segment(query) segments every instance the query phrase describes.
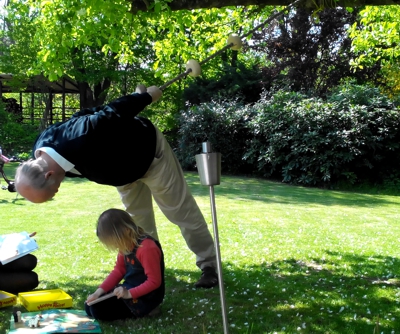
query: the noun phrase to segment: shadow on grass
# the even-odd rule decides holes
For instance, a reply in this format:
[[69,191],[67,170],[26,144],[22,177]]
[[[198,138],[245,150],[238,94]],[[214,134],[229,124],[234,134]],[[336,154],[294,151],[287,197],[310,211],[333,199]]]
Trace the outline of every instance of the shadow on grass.
[[88,180],[89,179],[78,177],[65,177],[64,181],[62,182],[64,183],[81,184],[89,182],[92,182]]
[[314,259],[309,262],[295,258],[269,263],[264,263],[259,266],[248,266],[246,272],[236,270],[233,264],[225,263],[226,272],[224,272],[228,303],[235,309],[240,308],[249,313],[254,324],[254,333],[267,333],[282,330],[288,333],[300,332],[311,333],[375,333],[374,329],[377,325],[382,333],[393,333],[400,329],[400,311],[399,306],[400,280],[392,278],[388,279],[386,275],[391,276],[388,271],[398,273],[400,268],[400,259],[383,256],[366,257],[347,253],[339,253],[326,251],[326,259]]
[[[348,253],[339,253],[327,251],[324,259],[318,258],[307,261],[295,258],[240,267],[230,262],[223,263],[223,273],[228,320],[231,333],[328,333],[332,334],[359,333],[373,333],[379,326],[379,333],[390,333],[400,331],[399,280],[382,276],[386,272],[400,272],[400,259],[382,256],[367,257]],[[110,323],[102,323],[103,333],[114,333],[114,328],[118,328],[118,333],[129,333],[144,329],[146,333],[223,333],[221,305],[219,289],[194,289],[193,283],[200,273],[166,268],[166,295],[162,308],[162,313],[158,318],[133,320]],[[83,309],[83,304],[88,294],[96,290],[98,277],[106,276],[108,272],[102,271],[96,278],[82,275],[78,280],[70,280],[66,277],[61,278],[59,282],[40,282],[48,289],[61,288],[73,297],[73,308]],[[11,307],[0,310],[0,332],[5,333],[12,311]]]
[[25,200],[23,197],[19,196],[12,199],[0,199],[0,204],[8,204],[23,205]]
[[[333,206],[366,207],[370,208],[383,205],[393,204],[394,202],[376,195],[364,194],[355,192],[326,190],[323,189],[294,186],[262,179],[250,178],[244,178],[232,176],[221,177],[221,185],[214,186],[216,201],[219,196],[238,201],[243,200],[248,200],[257,201],[265,203],[294,204],[306,204],[329,206]],[[185,176],[188,183],[194,196],[209,196],[209,186],[204,186],[200,185],[199,175],[193,173],[187,173]]]
[[[0,199],[0,204],[8,204],[21,205],[25,205],[25,203],[30,203],[26,199],[19,195],[18,196],[11,200],[5,199]],[[46,201],[48,202],[54,201],[54,198],[52,198],[48,200]]]

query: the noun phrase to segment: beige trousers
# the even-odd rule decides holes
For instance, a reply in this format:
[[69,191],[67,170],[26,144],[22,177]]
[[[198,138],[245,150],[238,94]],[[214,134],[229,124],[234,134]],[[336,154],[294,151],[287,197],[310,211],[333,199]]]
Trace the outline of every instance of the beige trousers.
[[201,269],[208,266],[217,268],[215,251],[213,239],[211,235],[205,220],[187,184],[180,164],[167,141],[161,132],[156,128],[157,143],[155,157],[146,174],[140,179],[132,183],[117,188],[126,210],[134,219],[136,224],[140,226],[153,237],[158,239],[157,231],[152,202],[152,196],[162,212],[170,221],[178,226],[189,248],[196,256],[196,265]]

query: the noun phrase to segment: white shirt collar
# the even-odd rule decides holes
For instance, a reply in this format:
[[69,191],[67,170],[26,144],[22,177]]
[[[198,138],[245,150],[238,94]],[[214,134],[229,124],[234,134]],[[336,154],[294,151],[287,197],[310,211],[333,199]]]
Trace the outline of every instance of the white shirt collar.
[[42,148],[38,148],[35,152],[35,158],[38,158],[40,155],[39,151],[45,152],[46,153],[59,165],[66,171],[72,171],[70,170],[74,169],[74,164],[73,164],[64,158],[52,148],[48,147],[40,147]]

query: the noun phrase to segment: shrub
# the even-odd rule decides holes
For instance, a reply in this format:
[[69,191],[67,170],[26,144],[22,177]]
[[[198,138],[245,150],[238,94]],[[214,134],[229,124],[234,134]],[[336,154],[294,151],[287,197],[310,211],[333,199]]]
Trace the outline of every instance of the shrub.
[[21,123],[17,122],[16,116],[4,110],[4,104],[0,103],[0,146],[2,147],[4,154],[11,156],[23,152],[30,152],[34,141],[39,133],[39,132],[36,126]]
[[255,102],[259,99],[262,92],[262,74],[257,65],[248,65],[238,62],[235,67],[224,64],[221,74],[217,78],[212,78],[198,77],[184,90],[183,99],[192,105],[197,105],[203,103],[211,103],[216,99],[235,99],[240,98],[247,103]]
[[[334,102],[325,102],[320,99],[308,98],[303,99],[297,94],[279,92],[270,98],[264,98],[255,105],[256,115],[250,124],[253,135],[252,145],[247,153],[246,158],[257,164],[257,169],[261,175],[269,177],[281,177],[284,182],[308,185],[327,185],[344,179],[352,183],[358,181],[375,179],[382,181],[393,169],[398,160],[399,152],[399,136],[398,132],[399,114],[397,110],[384,110],[370,106],[354,104],[349,100],[344,99]],[[395,152],[396,158],[392,159]]]
[[222,152],[222,171],[232,173],[247,173],[280,180],[287,183],[317,186],[328,186],[345,182],[353,184],[359,183],[386,184],[393,188],[400,186],[398,168],[400,161],[400,114],[393,103],[375,88],[346,85],[331,95],[328,101],[317,98],[310,98],[298,93],[279,91],[275,93],[264,93],[263,97],[255,104],[246,106],[237,101],[224,101],[205,103],[196,106],[192,106],[182,113],[180,120],[178,157],[185,169],[193,169],[195,165],[195,155],[201,152],[201,142],[210,141],[215,151]]
[[246,162],[242,158],[246,150],[247,142],[250,138],[246,124],[249,118],[249,108],[236,101],[220,101],[218,102],[211,102],[193,106],[182,112],[179,118],[178,147],[176,154],[184,169],[191,170],[195,168],[195,155],[202,152],[202,142],[210,141],[213,152],[221,152],[221,170],[228,173],[246,173],[249,167]]
[[385,95],[380,92],[379,88],[365,85],[359,85],[348,82],[343,84],[334,88],[328,96],[327,101],[330,102],[337,103],[339,107],[344,107],[352,105],[360,105],[368,107],[371,111],[377,108],[390,109],[395,108],[395,104]]

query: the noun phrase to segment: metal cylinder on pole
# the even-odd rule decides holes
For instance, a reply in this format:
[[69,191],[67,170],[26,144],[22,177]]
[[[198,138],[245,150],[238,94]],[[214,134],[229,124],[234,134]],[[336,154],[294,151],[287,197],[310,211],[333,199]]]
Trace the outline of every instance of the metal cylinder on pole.
[[211,142],[202,142],[202,153],[195,156],[196,162],[201,184],[210,187],[210,201],[214,236],[214,240],[216,252],[217,266],[220,293],[222,316],[223,320],[224,334],[228,334],[228,325],[226,304],[222,271],[222,263],[220,249],[219,237],[215,202],[214,185],[220,185],[221,165],[221,154],[216,152],[212,152],[211,146]]

